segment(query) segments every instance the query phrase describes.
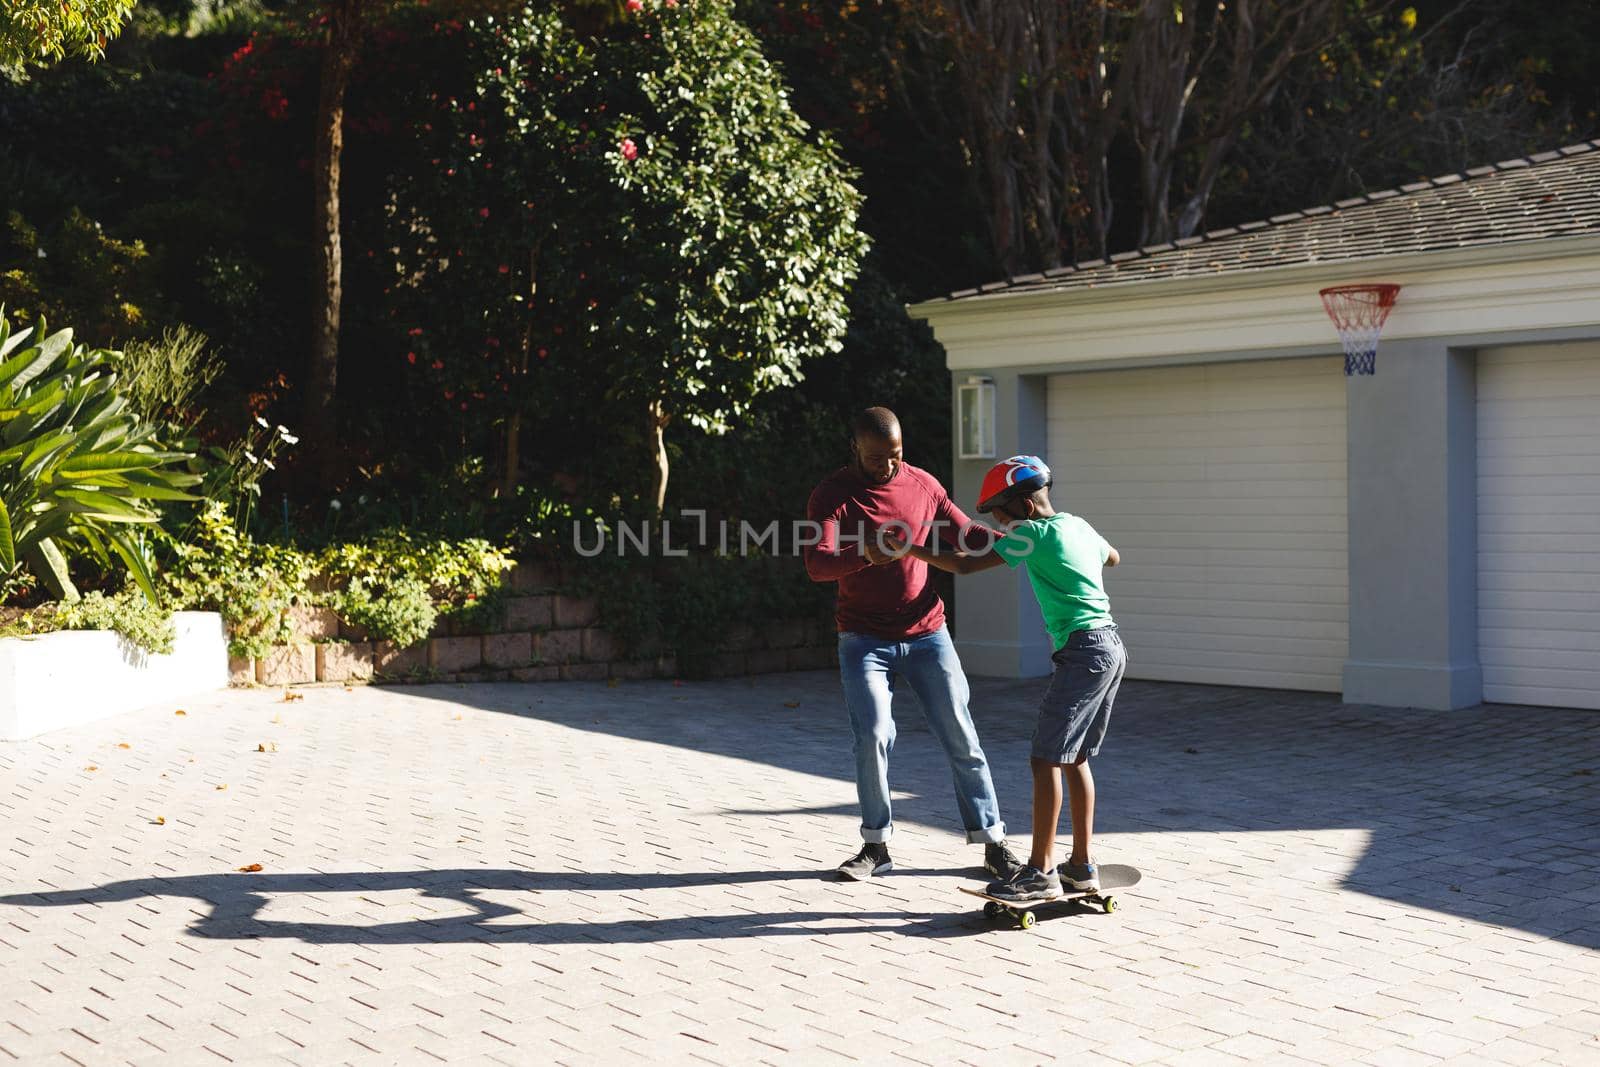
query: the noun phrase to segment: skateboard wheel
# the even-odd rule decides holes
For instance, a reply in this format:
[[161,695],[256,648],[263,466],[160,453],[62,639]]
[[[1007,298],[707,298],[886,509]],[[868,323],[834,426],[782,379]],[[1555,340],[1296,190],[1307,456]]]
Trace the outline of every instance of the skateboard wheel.
[[985,903],[983,910],[985,916],[990,919],[998,918],[1005,910],[1003,906],[995,902],[991,901]]
[[1102,902],[1105,913],[1109,914],[1117,910],[1118,905],[1115,898],[1109,896],[1104,898]]
[[1036,917],[1032,911],[1024,911],[1019,914],[1018,919],[1019,926],[1025,930],[1032,929],[1036,923]]

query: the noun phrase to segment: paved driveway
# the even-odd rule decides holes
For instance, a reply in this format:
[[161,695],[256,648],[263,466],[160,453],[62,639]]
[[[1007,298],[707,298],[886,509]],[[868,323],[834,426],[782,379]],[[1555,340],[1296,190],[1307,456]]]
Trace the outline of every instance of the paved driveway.
[[[181,1063],[600,1062],[626,1056],[659,1062],[1208,1063],[1600,1062],[1600,714],[1491,706],[1450,714],[1358,708],[1319,695],[1129,683],[1100,761],[1100,859],[1138,864],[1147,876],[1114,916],[1058,910],[1030,933],[987,922],[954,887],[977,882],[980,850],[960,842],[947,769],[912,702],[900,708],[894,875],[858,886],[820,876],[858,845],[847,736],[835,677],[821,672],[718,682],[311,689],[293,703],[272,691],[228,692],[0,749],[0,1062]],[[975,708],[1008,820],[1026,835],[1026,744],[1039,683],[975,682]]]

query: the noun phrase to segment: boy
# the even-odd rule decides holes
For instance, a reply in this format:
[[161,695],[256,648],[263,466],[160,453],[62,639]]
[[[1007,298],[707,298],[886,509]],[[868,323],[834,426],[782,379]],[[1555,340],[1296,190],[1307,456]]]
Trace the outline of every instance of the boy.
[[[1102,582],[1102,568],[1120,563],[1119,553],[1082,518],[1054,510],[1049,500],[1050,470],[1038,456],[1015,456],[993,466],[983,480],[977,511],[997,517],[1006,533],[989,548],[978,552],[941,552],[920,546],[895,546],[932,565],[959,575],[1023,562],[1056,648],[1051,683],[1041,705],[1032,744],[1033,830],[1031,859],[1008,878],[989,883],[987,892],[998,898],[1023,902],[1053,899],[1063,893],[1063,881],[1077,891],[1094,892],[1100,888],[1090,851],[1095,795],[1088,759],[1099,752],[1127,662]],[[1062,798],[1063,773],[1067,782],[1073,831],[1071,855],[1058,870],[1052,860]]]

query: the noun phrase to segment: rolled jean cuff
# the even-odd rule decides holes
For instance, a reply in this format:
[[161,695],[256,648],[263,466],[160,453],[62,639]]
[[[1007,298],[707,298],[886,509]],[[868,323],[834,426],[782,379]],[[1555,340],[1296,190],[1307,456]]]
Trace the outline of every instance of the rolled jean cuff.
[[865,826],[861,827],[861,836],[863,841],[869,843],[886,843],[893,837],[893,823],[882,828],[869,828]]
[[1004,823],[999,823],[991,827],[967,831],[967,844],[986,844],[1003,842],[1006,838],[1006,829]]

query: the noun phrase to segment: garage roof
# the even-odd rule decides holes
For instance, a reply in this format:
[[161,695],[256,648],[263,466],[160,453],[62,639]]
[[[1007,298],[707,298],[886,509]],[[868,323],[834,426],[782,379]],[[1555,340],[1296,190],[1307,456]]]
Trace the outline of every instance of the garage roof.
[[1205,276],[1260,268],[1355,260],[1373,256],[1504,244],[1586,234],[1600,234],[1600,139],[1569,147],[1436,178],[1176,241],[951,293],[947,301],[1002,293],[1065,291],[1154,279]]

